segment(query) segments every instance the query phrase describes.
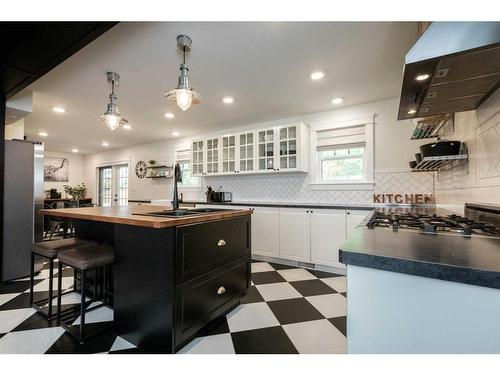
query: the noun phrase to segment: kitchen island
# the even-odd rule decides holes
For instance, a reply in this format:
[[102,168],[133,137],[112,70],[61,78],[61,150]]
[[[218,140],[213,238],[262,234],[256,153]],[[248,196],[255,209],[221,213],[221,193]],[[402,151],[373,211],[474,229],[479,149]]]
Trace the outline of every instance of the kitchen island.
[[77,237],[113,244],[115,253],[112,282],[113,298],[115,331],[118,335],[148,352],[157,353],[174,353],[196,336],[198,331],[215,319],[238,305],[250,286],[250,264],[251,212],[247,210],[208,210],[168,217],[173,211],[149,205],[102,208],[98,207],[42,210],[42,213],[72,219],[75,224]]
[[[500,315],[500,238],[495,236],[467,235],[451,231],[428,233],[410,228],[393,229],[391,223],[385,228],[371,227],[368,218],[348,239],[340,248],[340,261],[347,265],[347,312],[347,329],[348,353],[500,353],[500,327],[497,320]],[[423,209],[419,213],[426,216],[430,224],[437,214],[447,218],[451,213],[440,210]]]

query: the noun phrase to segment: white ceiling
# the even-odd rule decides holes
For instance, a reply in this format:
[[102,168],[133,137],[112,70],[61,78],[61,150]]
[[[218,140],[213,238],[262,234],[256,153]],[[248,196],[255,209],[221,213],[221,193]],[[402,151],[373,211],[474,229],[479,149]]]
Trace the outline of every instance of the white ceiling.
[[[261,23],[172,22],[119,24],[27,88],[34,92],[33,113],[25,119],[25,133],[29,139],[45,141],[47,150],[69,151],[76,146],[83,153],[102,151],[101,141],[106,140],[112,149],[169,138],[173,130],[179,131],[181,136],[332,109],[331,98],[339,96],[346,98],[342,106],[348,106],[399,96],[404,56],[418,36],[416,22],[400,23],[334,22],[320,23],[290,22]],[[180,59],[176,46],[176,36],[182,33],[189,35],[193,40],[193,49],[187,57],[192,86],[203,96],[203,102],[183,113],[176,105],[166,102],[163,93],[176,86]],[[119,105],[122,115],[132,123],[132,130],[119,129],[113,132],[95,117],[105,111],[109,87],[106,78],[106,71],[116,71],[122,78],[118,89]],[[311,81],[308,74],[315,69],[323,69],[327,75],[320,81]],[[236,102],[229,106],[222,103],[221,98],[226,95],[234,96]],[[54,106],[63,106],[67,112],[59,115],[50,109]],[[166,112],[175,112],[176,118],[169,121],[162,116]],[[37,135],[39,131],[46,131],[50,135],[43,139]]]

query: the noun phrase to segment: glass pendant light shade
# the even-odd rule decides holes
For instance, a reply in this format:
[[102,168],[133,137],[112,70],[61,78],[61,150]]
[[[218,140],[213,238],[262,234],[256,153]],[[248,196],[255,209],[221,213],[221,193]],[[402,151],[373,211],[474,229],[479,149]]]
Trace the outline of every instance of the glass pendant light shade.
[[187,89],[177,89],[175,90],[176,96],[176,100],[177,104],[181,110],[186,111],[191,106],[192,102],[192,94],[191,90]]
[[105,114],[105,122],[109,129],[114,130],[118,128],[120,124],[120,116],[116,114]]

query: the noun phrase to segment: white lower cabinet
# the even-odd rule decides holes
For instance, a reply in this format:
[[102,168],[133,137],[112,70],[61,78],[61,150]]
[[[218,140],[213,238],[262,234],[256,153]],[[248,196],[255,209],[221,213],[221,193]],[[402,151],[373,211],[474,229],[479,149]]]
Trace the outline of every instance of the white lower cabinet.
[[349,236],[364,219],[365,219],[368,214],[372,212],[373,211],[365,211],[358,210],[354,211],[346,211],[346,235]]
[[344,267],[339,261],[338,255],[340,246],[346,241],[346,214],[344,210],[315,209],[310,212],[310,249],[311,263],[337,267]]
[[298,261],[310,262],[310,223],[309,210],[298,208],[280,208],[280,215],[279,236],[280,250],[279,252],[280,258]]
[[274,257],[280,257],[280,234],[280,209],[271,207],[257,207],[255,208],[251,208],[253,212],[251,220],[251,238],[252,254]]

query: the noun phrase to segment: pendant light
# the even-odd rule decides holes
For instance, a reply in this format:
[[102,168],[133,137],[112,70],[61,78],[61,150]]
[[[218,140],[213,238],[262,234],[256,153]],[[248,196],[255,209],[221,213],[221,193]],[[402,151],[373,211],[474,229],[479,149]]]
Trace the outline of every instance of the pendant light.
[[98,118],[102,120],[110,130],[115,130],[121,125],[129,124],[127,120],[121,117],[119,109],[116,103],[117,99],[118,99],[115,93],[115,85],[119,84],[120,77],[117,73],[111,72],[107,72],[107,80],[110,84],[111,88],[111,91],[109,95],[109,100],[106,111],[103,115],[98,115]]
[[187,35],[179,35],[177,38],[177,45],[179,50],[182,51],[183,57],[183,61],[180,66],[181,74],[178,79],[178,84],[176,88],[164,94],[169,102],[176,102],[181,110],[185,111],[191,107],[191,105],[197,104],[201,102],[201,96],[193,90],[190,86],[188,74],[189,69],[186,64],[186,52],[190,52],[192,41]]

